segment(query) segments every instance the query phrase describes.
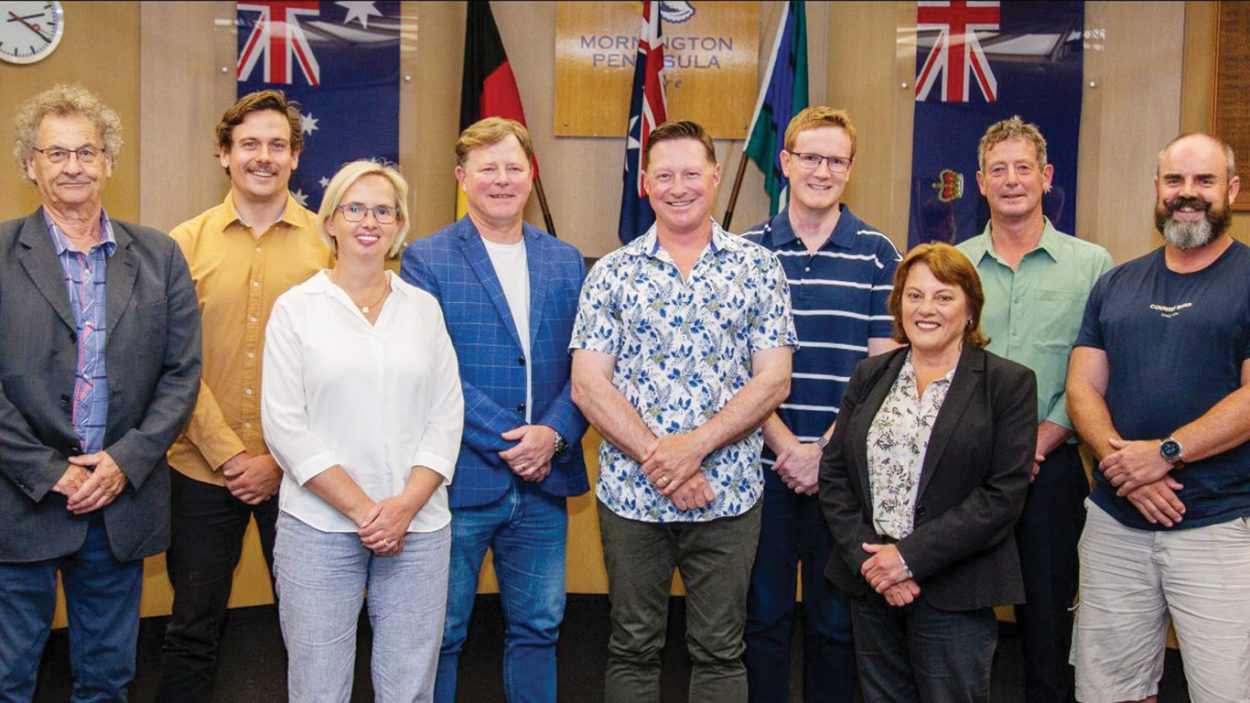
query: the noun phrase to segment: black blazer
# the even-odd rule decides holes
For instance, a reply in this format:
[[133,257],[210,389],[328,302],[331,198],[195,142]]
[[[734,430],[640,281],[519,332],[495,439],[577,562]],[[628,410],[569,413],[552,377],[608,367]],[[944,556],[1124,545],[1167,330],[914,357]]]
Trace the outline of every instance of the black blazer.
[[[947,396],[934,424],[923,465],[916,500],[914,531],[896,545],[921,588],[921,596],[936,608],[959,611],[1023,601],[1024,595],[1013,529],[1024,505],[1036,443],[1036,378],[1030,369],[976,347],[964,346]],[[909,347],[860,361],[845,392],[832,439],[824,452],[820,469],[820,501],[836,546],[825,571],[827,578],[849,593],[858,596],[873,592],[859,571],[868,556],[861,543],[882,543],[872,524],[872,506],[867,467],[867,432],[903,365]]]
[[[164,454],[190,415],[200,384],[200,313],[185,259],[172,239],[158,231],[112,220],[117,248],[108,261],[106,299],[107,332],[106,369],[110,392],[104,448],[128,477],[128,485],[102,512],[112,552],[120,560],[131,560],[163,551],[169,542],[170,477]],[[79,453],[70,415],[77,355],[75,325],[64,277],[40,209],[27,218],[0,223],[0,477],[0,561],[27,562],[63,556],[80,549],[86,535],[87,519],[66,510],[66,498],[50,490],[67,469],[67,457]]]

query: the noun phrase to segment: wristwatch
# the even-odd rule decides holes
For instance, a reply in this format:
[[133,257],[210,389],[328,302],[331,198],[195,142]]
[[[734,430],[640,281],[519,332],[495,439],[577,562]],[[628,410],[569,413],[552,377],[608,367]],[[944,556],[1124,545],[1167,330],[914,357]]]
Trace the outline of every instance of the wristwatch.
[[568,449],[568,443],[559,432],[553,429],[553,432],[555,436],[554,449],[556,456]]
[[1184,465],[1183,456],[1183,447],[1177,440],[1169,436],[1167,439],[1163,440],[1160,446],[1160,453],[1161,457],[1175,468],[1179,468]]

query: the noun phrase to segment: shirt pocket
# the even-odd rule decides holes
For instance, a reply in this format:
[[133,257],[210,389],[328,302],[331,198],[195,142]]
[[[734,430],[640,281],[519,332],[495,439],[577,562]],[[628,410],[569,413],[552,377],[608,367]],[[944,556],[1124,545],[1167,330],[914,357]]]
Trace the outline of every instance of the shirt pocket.
[[1034,344],[1038,349],[1058,353],[1067,354],[1076,338],[1082,319],[1085,301],[1088,293],[1079,291],[1038,289],[1035,295],[1035,308],[1033,315],[1036,327],[1033,331]]

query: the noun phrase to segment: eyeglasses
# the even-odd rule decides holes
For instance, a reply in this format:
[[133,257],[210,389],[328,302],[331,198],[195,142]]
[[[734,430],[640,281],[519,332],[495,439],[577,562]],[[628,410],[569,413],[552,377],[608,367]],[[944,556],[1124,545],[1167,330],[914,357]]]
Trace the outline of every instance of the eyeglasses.
[[852,158],[837,156],[826,156],[814,153],[802,153],[790,152],[802,169],[812,171],[816,170],[820,166],[822,162],[827,161],[829,166],[829,170],[834,173],[844,173],[848,171],[852,162]]
[[58,147],[51,147],[44,149],[33,146],[33,150],[41,154],[52,163],[62,163],[68,160],[72,155],[76,155],[79,162],[83,164],[92,164],[98,156],[107,152],[106,148],[99,148],[92,146],[84,146],[74,150]]
[[341,212],[346,221],[354,223],[363,221],[368,213],[372,212],[377,224],[390,224],[396,222],[398,215],[398,209],[392,206],[381,205],[370,208],[360,203],[349,203],[338,206],[337,210]]

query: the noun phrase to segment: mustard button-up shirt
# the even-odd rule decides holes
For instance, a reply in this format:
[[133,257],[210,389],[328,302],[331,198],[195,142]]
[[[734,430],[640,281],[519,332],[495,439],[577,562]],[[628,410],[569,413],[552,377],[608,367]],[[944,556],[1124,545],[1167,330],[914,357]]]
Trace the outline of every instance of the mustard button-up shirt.
[[169,465],[192,479],[224,486],[220,465],[244,450],[254,455],[268,452],[262,435],[260,411],[264,331],[276,298],[330,264],[331,255],[317,234],[316,215],[289,196],[283,215],[257,238],[239,216],[229,193],[223,203],[176,227],[171,234],[187,259],[198,298],[203,328],[203,371],[199,395],[189,424],[168,452]]

